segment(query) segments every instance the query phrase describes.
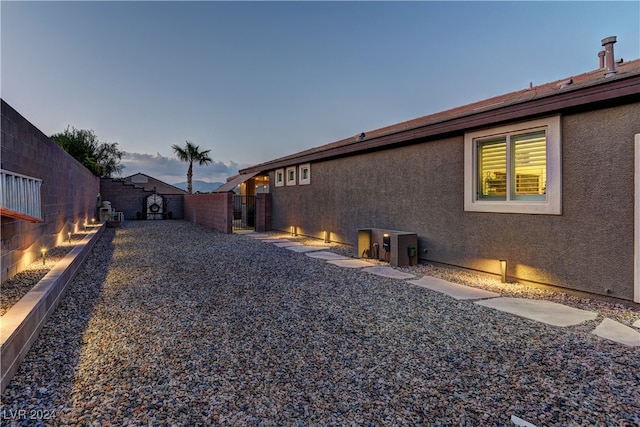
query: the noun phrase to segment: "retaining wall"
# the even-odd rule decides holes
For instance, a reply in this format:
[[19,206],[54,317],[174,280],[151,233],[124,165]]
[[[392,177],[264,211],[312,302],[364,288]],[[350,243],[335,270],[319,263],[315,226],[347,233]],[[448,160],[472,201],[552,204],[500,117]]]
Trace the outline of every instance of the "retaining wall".
[[73,280],[98,239],[104,230],[105,224],[95,228],[60,261],[32,289],[3,315],[0,327],[0,378],[0,394],[2,394],[12,378],[48,319],[58,306],[70,284]]

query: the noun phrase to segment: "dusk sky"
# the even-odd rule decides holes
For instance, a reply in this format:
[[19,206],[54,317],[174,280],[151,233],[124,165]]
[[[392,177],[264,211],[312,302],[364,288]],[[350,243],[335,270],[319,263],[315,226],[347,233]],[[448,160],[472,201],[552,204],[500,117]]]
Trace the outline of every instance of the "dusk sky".
[[186,181],[186,165],[175,158],[170,146],[189,140],[210,151],[215,164],[194,169],[194,180],[223,181],[243,168],[396,123],[499,95],[597,69],[602,38],[616,35],[615,56],[627,60],[640,58],[640,2],[454,2],[150,2],[15,2],[1,1],[1,97],[46,135],[62,132],[68,126],[93,130],[101,141],[116,142],[125,152],[123,177],[140,171],[170,183]]

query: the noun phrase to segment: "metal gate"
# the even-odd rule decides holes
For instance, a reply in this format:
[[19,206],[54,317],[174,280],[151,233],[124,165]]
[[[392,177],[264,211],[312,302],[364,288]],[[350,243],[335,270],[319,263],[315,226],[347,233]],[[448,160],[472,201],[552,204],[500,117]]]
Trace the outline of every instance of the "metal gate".
[[233,197],[233,230],[254,230],[256,221],[256,200],[255,196],[235,195]]
[[146,200],[146,220],[160,220],[165,218],[163,214],[164,210],[163,204],[163,197],[157,194],[153,194],[148,196]]

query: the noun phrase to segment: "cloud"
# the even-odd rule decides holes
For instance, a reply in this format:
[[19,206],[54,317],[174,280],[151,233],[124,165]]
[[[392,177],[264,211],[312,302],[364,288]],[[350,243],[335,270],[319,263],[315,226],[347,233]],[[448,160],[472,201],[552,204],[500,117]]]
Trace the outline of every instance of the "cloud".
[[[177,159],[163,156],[159,153],[153,154],[125,152],[123,157],[121,163],[125,168],[122,173],[122,176],[129,176],[138,173],[142,173],[171,184],[186,181],[186,176],[188,164]],[[201,166],[194,164],[193,171],[193,179],[209,182],[225,182],[227,178],[237,174],[239,165],[235,162],[231,161],[225,162],[215,161],[207,165]]]

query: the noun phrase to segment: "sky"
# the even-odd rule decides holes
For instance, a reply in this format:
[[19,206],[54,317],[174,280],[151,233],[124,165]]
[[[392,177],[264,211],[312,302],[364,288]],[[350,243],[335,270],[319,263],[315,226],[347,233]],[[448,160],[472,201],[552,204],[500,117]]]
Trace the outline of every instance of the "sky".
[[170,146],[183,144],[188,140],[211,153],[212,165],[194,167],[194,179],[222,183],[243,168],[397,123],[489,98],[597,69],[602,39],[616,35],[615,56],[627,60],[640,59],[640,1],[504,2],[464,1],[380,2],[320,2],[116,1],[0,1],[0,97],[49,137],[70,127],[93,130],[100,141],[114,143],[124,152],[122,177],[141,172],[171,184],[186,181],[186,164],[177,160]]

